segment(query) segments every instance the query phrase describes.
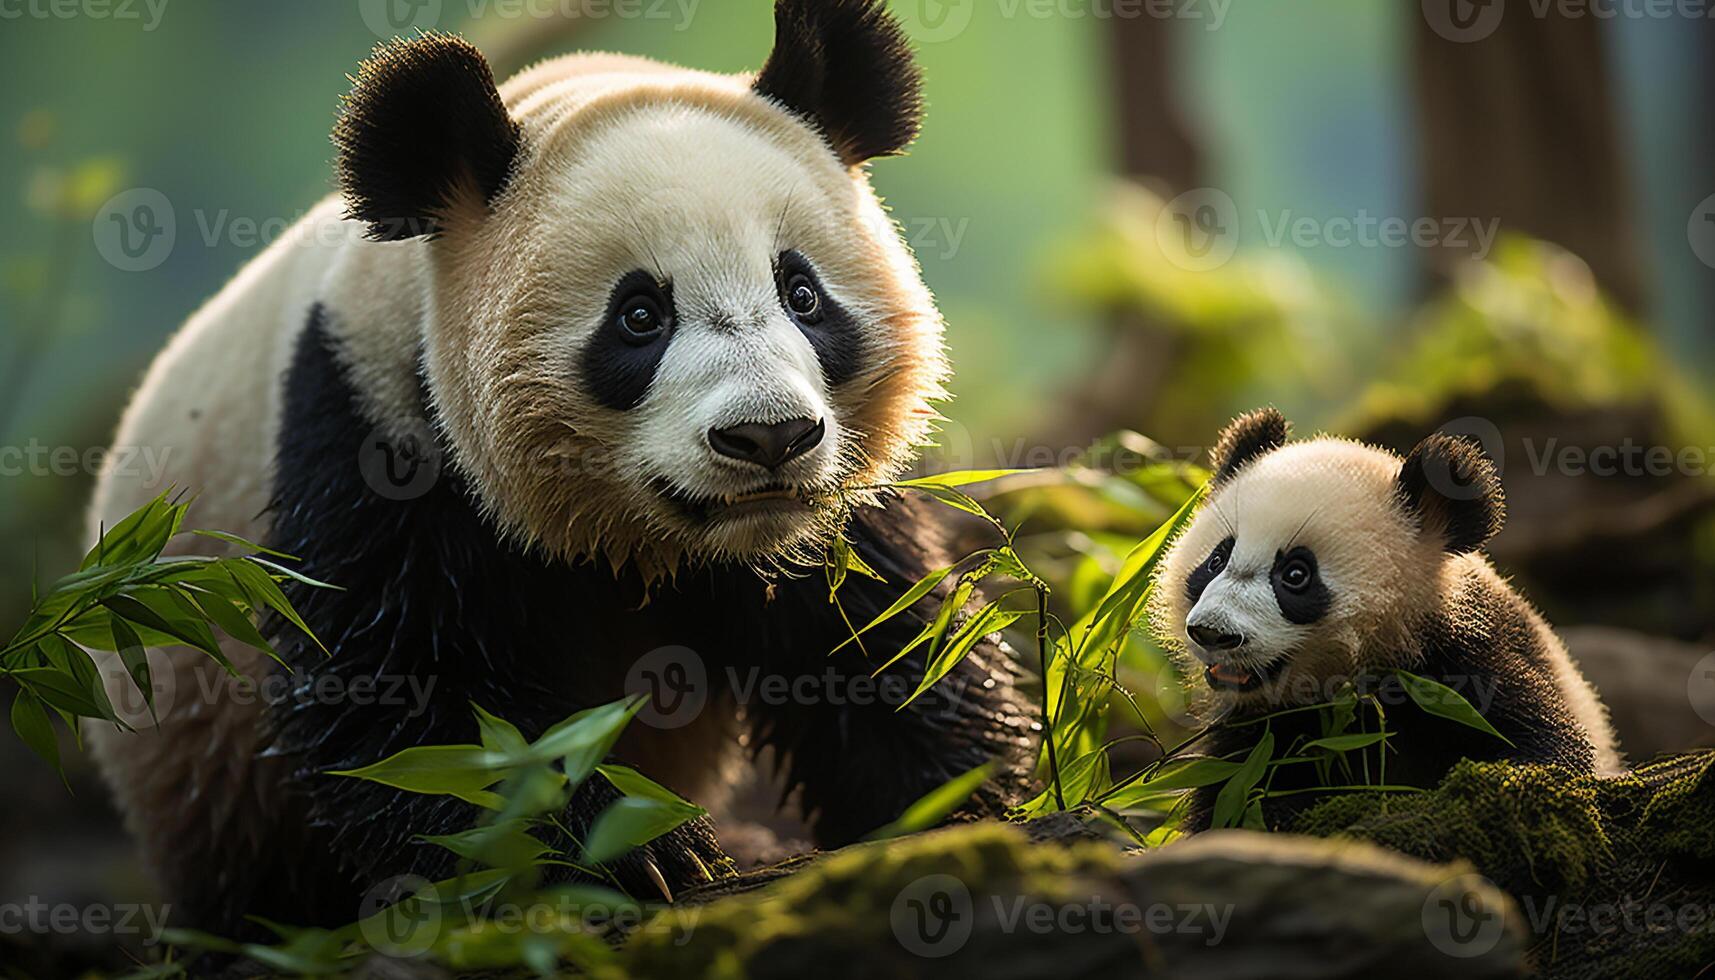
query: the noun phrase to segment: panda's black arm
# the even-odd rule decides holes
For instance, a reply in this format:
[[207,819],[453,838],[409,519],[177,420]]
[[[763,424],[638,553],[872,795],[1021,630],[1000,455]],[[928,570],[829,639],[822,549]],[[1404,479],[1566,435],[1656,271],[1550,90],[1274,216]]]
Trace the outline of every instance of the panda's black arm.
[[[872,674],[919,633],[938,608],[944,588],[839,651],[829,653],[852,634],[847,624],[864,625],[895,601],[915,580],[952,560],[936,552],[938,514],[919,500],[904,499],[859,511],[846,532],[859,556],[888,580],[884,583],[852,573],[837,593],[844,612],[829,602],[827,586],[821,574],[778,584],[774,598],[756,614],[765,666],[789,677],[805,677],[788,698],[744,699],[759,744],[772,746],[781,757],[789,785],[798,789],[819,846],[847,844],[893,819],[918,798],[964,772],[988,762],[998,762],[995,774],[961,813],[996,817],[1023,795],[1034,739],[1029,711],[1013,686],[1017,671],[1004,647],[986,638],[952,672],[901,711],[899,706],[915,691],[926,667],[927,644],[871,679]],[[742,664],[747,651],[732,654]]]
[[[500,543],[450,464],[421,479],[414,467],[444,460],[431,435],[410,455],[401,437],[379,438],[345,377],[317,307],[288,374],[268,545],[301,558],[301,572],[339,587],[327,590],[288,580],[281,587],[325,649],[277,616],[264,626],[292,672],[290,695],[267,707],[262,722],[267,753],[286,759],[294,776],[286,789],[304,826],[281,826],[280,833],[304,840],[306,886],[296,905],[337,921],[350,921],[365,890],[394,875],[417,874],[432,880],[453,873],[453,854],[418,837],[467,830],[482,818],[479,809],[454,797],[410,793],[364,779],[329,774],[367,766],[409,747],[474,743],[478,732],[472,705],[480,705],[534,736],[579,710],[610,699],[577,647],[606,648],[612,638],[578,629],[591,611],[636,605],[614,577],[552,564]],[[688,826],[620,863],[620,882],[642,897],[658,894],[641,861],[650,857],[673,888],[701,879],[687,851],[709,864],[721,858],[705,822]],[[619,794],[594,777],[578,790],[563,819],[578,834]],[[396,470],[382,452],[396,452],[412,465]]]

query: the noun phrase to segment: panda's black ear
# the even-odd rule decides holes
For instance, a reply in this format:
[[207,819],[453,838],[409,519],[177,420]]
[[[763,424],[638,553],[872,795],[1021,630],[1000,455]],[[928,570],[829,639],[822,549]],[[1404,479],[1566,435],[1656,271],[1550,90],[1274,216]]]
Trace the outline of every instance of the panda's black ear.
[[917,135],[922,117],[921,77],[902,28],[887,12],[883,0],[777,0],[775,47],[752,85],[754,90],[817,126],[847,166],[902,151]]
[[361,66],[332,135],[338,150],[338,182],[348,202],[350,216],[369,223],[371,239],[391,241],[436,234],[448,212],[468,199],[486,205],[504,188],[520,149],[522,131],[503,105],[486,58],[471,44],[454,36],[429,33],[380,45]]
[[1255,410],[1237,417],[1222,431],[1211,454],[1211,464],[1215,471],[1214,483],[1220,484],[1230,478],[1247,463],[1286,444],[1289,424],[1279,410],[1269,407]]
[[1397,481],[1397,489],[1405,509],[1419,518],[1423,533],[1441,536],[1445,550],[1457,555],[1478,549],[1503,527],[1505,512],[1504,493],[1497,472],[1476,441],[1439,433],[1426,437],[1406,458]]

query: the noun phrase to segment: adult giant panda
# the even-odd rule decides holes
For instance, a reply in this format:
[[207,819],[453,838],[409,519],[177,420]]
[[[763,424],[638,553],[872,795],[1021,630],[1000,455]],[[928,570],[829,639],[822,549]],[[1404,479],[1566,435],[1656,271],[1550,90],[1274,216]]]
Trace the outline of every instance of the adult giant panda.
[[[916,504],[864,490],[897,475],[929,433],[946,374],[941,321],[912,257],[872,191],[862,164],[905,148],[920,125],[920,80],[901,31],[877,0],[779,0],[775,48],[757,76],[713,75],[630,57],[590,54],[545,61],[497,88],[480,52],[453,36],[429,35],[384,45],[361,68],[334,133],[340,189],[191,318],[153,365],[121,422],[119,444],[161,447],[171,463],[157,485],[115,476],[100,484],[90,523],[115,521],[170,484],[196,491],[190,520],[268,542],[343,592],[294,587],[290,596],[332,657],[288,627],[274,631],[296,690],[289,699],[237,698],[205,656],[150,651],[171,696],[157,731],[97,733],[94,750],[134,833],[184,923],[234,930],[246,912],[292,922],[353,920],[364,890],[391,876],[451,874],[451,855],[417,838],[471,827],[479,812],[452,797],[414,795],[323,773],[369,764],[411,745],[473,742],[473,701],[535,733],[579,709],[623,697],[628,671],[653,651],[688,646],[706,681],[704,710],[678,728],[634,722],[614,755],[696,800],[716,794],[731,745],[773,748],[820,845],[854,841],[948,778],[994,758],[1022,758],[1032,735],[1003,650],[987,642],[928,697],[909,706],[812,687],[810,699],[738,702],[733,676],[866,678],[873,667],[851,648],[828,656],[849,630],[820,575],[780,573],[821,552],[840,527],[887,585],[854,575],[840,591],[845,615],[863,623],[945,558],[929,515]],[[707,824],[698,821],[632,852],[616,869],[625,888],[649,897],[698,882],[722,856]],[[873,648],[900,649],[931,615],[933,597],[866,637]],[[617,794],[592,777],[564,818],[578,832]],[[339,697],[375,677],[416,680],[416,698]],[[267,676],[271,662],[234,643],[225,652],[252,679]],[[995,813],[1014,787],[1001,780],[979,792],[970,810]],[[913,687],[921,655],[900,664]]]
[[[1496,570],[1479,549],[1504,523],[1504,494],[1494,467],[1473,444],[1442,434],[1428,436],[1404,459],[1377,447],[1328,436],[1288,443],[1286,418],[1271,408],[1240,416],[1222,433],[1211,455],[1215,473],[1208,497],[1157,568],[1150,613],[1158,638],[1178,655],[1208,718],[1236,723],[1287,710],[1269,721],[1280,756],[1323,734],[1317,713],[1289,709],[1332,701],[1347,683],[1374,693],[1386,707],[1386,727],[1395,733],[1385,770],[1388,783],[1432,787],[1461,758],[1552,764],[1577,772],[1615,772],[1623,767],[1606,710],[1547,622]],[[1416,709],[1393,670],[1407,670],[1450,687],[1479,708],[1503,739]],[[1278,826],[1313,798],[1306,765],[1280,769],[1270,788],[1299,793],[1268,801],[1264,816]],[[1254,722],[1214,727],[1200,747],[1213,756],[1241,758],[1264,730]],[[1219,786],[1194,793],[1187,823],[1206,827]]]

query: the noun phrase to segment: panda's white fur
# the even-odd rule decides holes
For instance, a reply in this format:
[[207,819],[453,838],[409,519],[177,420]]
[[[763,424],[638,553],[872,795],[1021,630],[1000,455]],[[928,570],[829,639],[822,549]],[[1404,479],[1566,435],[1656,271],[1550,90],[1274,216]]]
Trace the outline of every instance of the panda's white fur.
[[[913,257],[870,186],[863,160],[896,150],[916,131],[916,79],[898,29],[873,0],[780,1],[779,77],[852,102],[863,72],[900,72],[870,105],[840,105],[841,111],[893,113],[881,132],[854,131],[762,88],[756,76],[701,73],[631,57],[580,53],[535,65],[498,88],[518,144],[502,185],[485,200],[479,166],[443,183],[429,235],[381,242],[355,188],[324,200],[189,319],[154,362],[124,414],[115,443],[163,450],[169,463],[156,483],[122,471],[103,476],[88,515],[91,538],[171,485],[195,491],[187,524],[267,540],[283,418],[283,381],[309,324],[324,330],[365,415],[383,435],[424,427],[424,406],[481,510],[507,542],[566,565],[599,561],[654,582],[716,560],[767,568],[815,555],[849,507],[877,502],[870,488],[895,476],[929,434],[947,373],[940,318]],[[266,707],[257,696],[237,697],[217,666],[198,653],[153,650],[160,731],[91,730],[92,749],[148,859],[182,887],[201,874],[187,856],[203,845],[211,868],[233,868],[276,847],[268,829],[280,814],[282,763],[255,752]],[[598,405],[579,380],[578,354],[602,328],[616,281],[638,269],[672,282],[675,332],[640,403],[625,412]],[[823,295],[858,321],[856,377],[832,385],[817,351],[782,308],[771,263],[789,247],[812,264]],[[458,86],[488,71],[472,48],[439,35],[382,47],[360,73],[344,126],[372,123],[397,80],[436,58],[453,61]],[[706,432],[723,426],[803,417],[822,421],[826,434],[815,448],[767,475],[712,451]],[[784,481],[797,503],[723,520],[694,521],[672,507],[662,491],[716,501]],[[701,735],[636,753],[714,776],[728,719],[711,715]],[[228,640],[222,648],[241,673],[258,681],[273,669],[259,653]],[[371,167],[363,134],[343,136],[342,168]],[[855,35],[848,53],[814,31],[846,31]],[[206,553],[231,549],[201,538],[174,548]],[[115,703],[131,703],[121,671],[110,682]],[[454,125],[481,111],[453,104]],[[153,728],[144,712],[131,713],[136,728]]]
[[[1440,614],[1452,617],[1451,629],[1485,630],[1490,599],[1474,594],[1513,595],[1511,588],[1477,549],[1449,552],[1435,513],[1415,512],[1404,504],[1399,487],[1403,460],[1385,449],[1330,435],[1289,443],[1266,436],[1235,454],[1231,432],[1217,451],[1218,478],[1188,526],[1176,537],[1158,569],[1150,615],[1156,633],[1179,658],[1186,676],[1195,678],[1210,716],[1330,700],[1343,682],[1395,668],[1414,669],[1425,656],[1424,622]],[[1521,615],[1537,647],[1527,653],[1546,662],[1566,707],[1595,750],[1597,769],[1613,773],[1623,768],[1607,712],[1547,622],[1521,598],[1505,615]],[[1271,574],[1281,555],[1307,547],[1330,597],[1327,610],[1310,622],[1294,623],[1285,616]],[[1221,571],[1198,590],[1186,585],[1227,539],[1235,541]],[[1235,649],[1209,649],[1191,635],[1197,627],[1244,638]],[[1268,683],[1242,687],[1215,682],[1215,675],[1267,677]],[[1278,415],[1262,412],[1238,420],[1234,430]]]

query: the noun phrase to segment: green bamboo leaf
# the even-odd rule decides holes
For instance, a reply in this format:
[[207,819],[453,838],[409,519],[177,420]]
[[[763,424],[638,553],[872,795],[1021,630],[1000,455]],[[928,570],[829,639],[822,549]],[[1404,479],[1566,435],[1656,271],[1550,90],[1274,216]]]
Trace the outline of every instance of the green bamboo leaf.
[[190,533],[197,535],[219,540],[235,545],[250,554],[264,554],[290,561],[302,561],[295,556],[271,549],[257,543],[236,535],[224,532],[204,529],[194,529]]
[[922,491],[942,503],[961,511],[992,522],[994,518],[980,503],[957,489],[935,485],[926,484],[912,488]]
[[233,579],[236,585],[244,591],[253,609],[269,608],[278,613],[313,642],[326,654],[332,655],[310,629],[264,568],[254,563],[254,559],[244,558],[223,562],[222,567]]
[[88,652],[56,635],[49,635],[38,642],[38,649],[45,663],[70,677],[81,690],[85,691],[95,710],[90,716],[113,721],[118,719],[106,693],[104,677]]
[[117,720],[110,706],[96,700],[90,687],[78,678],[55,667],[35,667],[8,671],[7,675],[46,704],[78,716]]
[[1236,826],[1243,817],[1251,793],[1265,772],[1273,752],[1274,736],[1271,731],[1266,731],[1235,773],[1217,794],[1212,826],[1216,828]]
[[312,587],[337,591],[344,591],[343,587],[318,580],[299,572],[263,558],[255,556],[246,556],[243,560],[252,562],[279,575],[287,577]]
[[264,653],[282,665],[286,666],[271,644],[262,636],[248,615],[226,598],[213,592],[198,589],[190,591],[191,599],[207,618],[235,640]]
[[931,642],[931,659],[949,629],[955,616],[969,601],[979,580],[973,573],[967,573],[943,600],[934,618],[908,643],[873,672],[871,676],[876,676],[902,659],[925,642]]
[[864,840],[880,840],[919,832],[934,827],[972,796],[981,785],[993,776],[996,766],[993,761],[974,768],[952,779],[916,800],[896,819],[866,836]]
[[171,637],[176,641],[196,648],[211,657],[232,675],[237,676],[236,669],[220,648],[219,643],[195,606],[175,593],[160,587],[150,587],[101,599],[101,605],[116,617]]
[[1415,703],[1429,714],[1456,722],[1492,735],[1510,745],[1514,744],[1497,730],[1458,692],[1436,681],[1401,670],[1394,670],[1394,674]]
[[1146,780],[1141,780],[1125,786],[1103,800],[1108,806],[1122,809],[1136,805],[1146,799],[1168,793],[1218,784],[1232,777],[1240,768],[1240,763],[1214,758],[1195,758],[1163,767],[1162,771]]
[[852,636],[834,648],[830,653],[836,652],[856,640],[857,637],[881,625],[912,606],[923,597],[927,595],[947,577],[956,566],[950,565],[932,571],[917,582],[896,600],[866,625],[861,628]]
[[158,724],[158,718],[154,718],[153,687],[146,649],[134,630],[120,617],[111,615],[109,624],[113,645],[127,673],[142,695],[154,721]]
[[670,803],[657,799],[626,796],[614,802],[597,817],[585,839],[581,860],[590,864],[602,864],[669,832],[686,822],[706,814],[700,807]]
[[1002,477],[1023,473],[1036,472],[1032,469],[991,469],[987,470],[975,470],[953,471],[898,482],[892,485],[898,487],[925,488],[930,487],[955,487],[984,482]]
[[[1066,807],[1070,809],[1084,802],[1097,789],[1104,786],[1110,779],[1106,748],[1098,748],[1079,756],[1060,770],[1060,784]],[[1017,808],[1019,816],[1033,816],[1059,808],[1051,777],[1047,785],[1039,794]]]
[[1085,650],[1104,650],[1117,639],[1130,630],[1141,613],[1151,580],[1151,574],[1167,543],[1189,519],[1202,495],[1201,491],[1188,498],[1174,515],[1129,552],[1092,617],[1080,646],[1080,663]]
[[601,764],[595,769],[626,796],[654,800],[671,804],[695,808],[694,804],[628,766],[616,764]]
[[1252,802],[1245,810],[1240,825],[1243,829],[1260,832],[1264,832],[1268,830],[1264,816],[1261,801],[1257,800]]
[[525,818],[515,818],[447,835],[419,835],[420,839],[447,849],[462,857],[490,867],[517,869],[530,867],[552,850],[550,846],[529,833],[531,821]]
[[528,742],[516,726],[490,713],[472,701],[471,706],[477,718],[482,744],[484,748],[494,752],[521,756],[527,750]]
[[1395,734],[1390,732],[1358,733],[1324,737],[1305,743],[1302,748],[1306,751],[1319,748],[1339,753],[1365,748],[1379,743]]
[[80,572],[98,567],[108,567],[138,565],[158,557],[168,541],[178,530],[188,506],[172,503],[169,498],[170,491],[166,491],[126,517],[102,534],[95,547],[88,552],[79,567]]
[[944,677],[962,661],[982,638],[1007,627],[1024,615],[1023,611],[1004,609],[999,606],[997,600],[986,605],[968,619],[951,641],[943,648],[934,652],[917,689],[897,710],[902,711]]
[[507,776],[506,758],[477,745],[433,745],[410,747],[371,765],[351,770],[329,771],[328,775],[363,779],[411,792],[429,795],[450,795],[489,809],[502,809],[504,799],[487,789]]
[[20,690],[14,700],[11,711],[11,723],[19,738],[37,755],[62,774],[57,739],[53,731],[51,721],[41,700],[27,690]]
[[874,580],[885,583],[887,579],[869,565],[855,549],[848,548],[846,563],[849,570],[865,576]]
[[525,752],[523,759],[528,762],[545,763],[558,759],[562,761],[566,777],[573,784],[580,783],[606,757],[624,729],[644,703],[644,698],[637,696],[582,711],[552,727]]

